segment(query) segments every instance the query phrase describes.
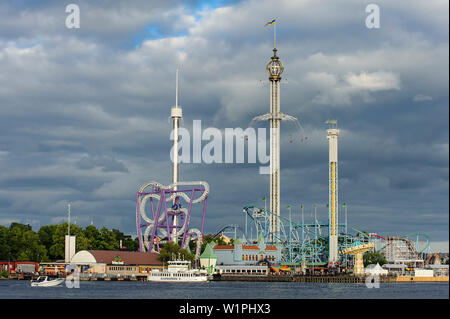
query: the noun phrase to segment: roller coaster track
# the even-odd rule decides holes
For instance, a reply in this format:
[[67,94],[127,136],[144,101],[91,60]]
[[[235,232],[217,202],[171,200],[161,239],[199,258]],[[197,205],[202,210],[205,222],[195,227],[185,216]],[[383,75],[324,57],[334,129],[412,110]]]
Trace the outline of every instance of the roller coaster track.
[[[140,242],[140,250],[152,251],[156,239],[156,251],[159,251],[158,231],[162,238],[166,238],[170,241],[170,236],[174,235],[178,238],[182,237],[182,248],[187,248],[192,237],[197,237],[196,259],[200,255],[203,233],[203,228],[206,206],[206,200],[209,193],[209,185],[207,182],[199,181],[177,182],[169,185],[165,185],[152,181],[143,185],[137,193],[136,223]],[[203,216],[201,230],[194,228],[188,229],[190,221],[192,204],[200,203],[204,202]],[[182,222],[182,226],[172,225],[169,219],[170,214],[179,216]],[[152,217],[147,216],[145,207],[150,198],[151,210]],[[188,208],[182,208],[180,200],[182,197],[188,204]],[[141,239],[141,227],[146,227],[143,235]],[[195,192],[202,192],[199,196],[194,198]],[[169,209],[167,206],[167,202],[174,203]],[[154,205],[153,200],[159,202]],[[141,222],[142,219],[146,223]],[[190,194],[189,197],[186,193]]]
[[215,238],[225,231],[225,230],[230,229],[239,229],[242,233],[246,241],[247,241],[247,238],[245,233],[242,228],[238,225],[227,225],[223,227],[212,236],[212,238]]

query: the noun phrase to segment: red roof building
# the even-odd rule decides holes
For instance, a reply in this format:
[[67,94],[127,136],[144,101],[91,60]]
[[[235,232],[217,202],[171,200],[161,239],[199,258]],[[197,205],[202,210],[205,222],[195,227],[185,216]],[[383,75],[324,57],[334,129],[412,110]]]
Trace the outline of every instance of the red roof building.
[[98,250],[84,250],[76,253],[73,257],[70,263],[81,264],[100,264],[98,263],[109,265],[138,265],[161,266],[162,262],[158,258],[160,254],[149,252],[140,252],[120,251]]

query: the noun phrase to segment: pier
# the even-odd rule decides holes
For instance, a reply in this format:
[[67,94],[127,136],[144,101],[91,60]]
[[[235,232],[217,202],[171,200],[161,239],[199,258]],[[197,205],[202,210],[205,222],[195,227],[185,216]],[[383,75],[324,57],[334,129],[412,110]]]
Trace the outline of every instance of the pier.
[[[279,275],[257,276],[229,275],[223,275],[219,276],[214,276],[212,281],[234,281],[257,282],[298,282],[321,283],[366,283],[366,276],[353,276],[349,275],[333,276],[314,276],[292,275]],[[393,283],[416,282],[449,282],[449,277],[413,277],[379,276],[379,283]]]

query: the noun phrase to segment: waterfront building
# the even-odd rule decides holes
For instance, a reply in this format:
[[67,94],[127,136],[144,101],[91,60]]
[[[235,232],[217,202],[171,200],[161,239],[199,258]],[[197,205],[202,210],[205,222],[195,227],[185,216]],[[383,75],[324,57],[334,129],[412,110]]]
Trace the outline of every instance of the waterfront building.
[[64,262],[65,261],[56,261],[54,262],[41,262],[39,265],[39,273],[49,276],[65,276],[66,272],[66,269],[69,264]]
[[254,275],[267,276],[269,272],[269,267],[266,265],[220,265],[215,268],[217,268],[217,272],[222,275],[239,275],[243,276]]
[[0,261],[0,271],[5,271],[12,274],[19,273],[34,273],[38,271],[38,265],[40,265],[36,262],[30,261]]
[[414,276],[417,277],[433,277],[434,274],[432,269],[427,269],[418,268],[414,269]]
[[448,277],[449,275],[449,266],[448,264],[446,265],[428,265],[427,264],[426,269],[432,269],[433,271],[433,276],[438,277]]
[[384,269],[388,270],[389,274],[391,274],[399,276],[404,276],[406,273],[406,265],[404,264],[385,264],[381,267]]
[[71,260],[71,264],[78,265],[78,269],[82,277],[104,277],[127,278],[134,278],[139,279],[147,278],[147,275],[154,269],[163,269],[163,263],[158,258],[159,254],[148,252],[112,251],[99,250],[83,250],[76,253]]
[[277,245],[266,245],[263,240],[256,245],[250,245],[237,243],[229,245],[216,245],[212,248],[217,258],[217,265],[253,265],[261,262],[266,261],[272,264],[279,264],[281,261],[281,246]]

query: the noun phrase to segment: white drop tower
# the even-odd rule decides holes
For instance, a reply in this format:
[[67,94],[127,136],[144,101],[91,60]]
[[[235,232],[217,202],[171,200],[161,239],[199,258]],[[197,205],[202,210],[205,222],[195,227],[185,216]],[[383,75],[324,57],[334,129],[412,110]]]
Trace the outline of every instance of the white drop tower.
[[327,131],[327,138],[329,142],[329,213],[329,267],[333,267],[339,261],[338,242],[338,141],[339,131],[337,128],[337,120],[329,120],[325,122],[331,126]]

